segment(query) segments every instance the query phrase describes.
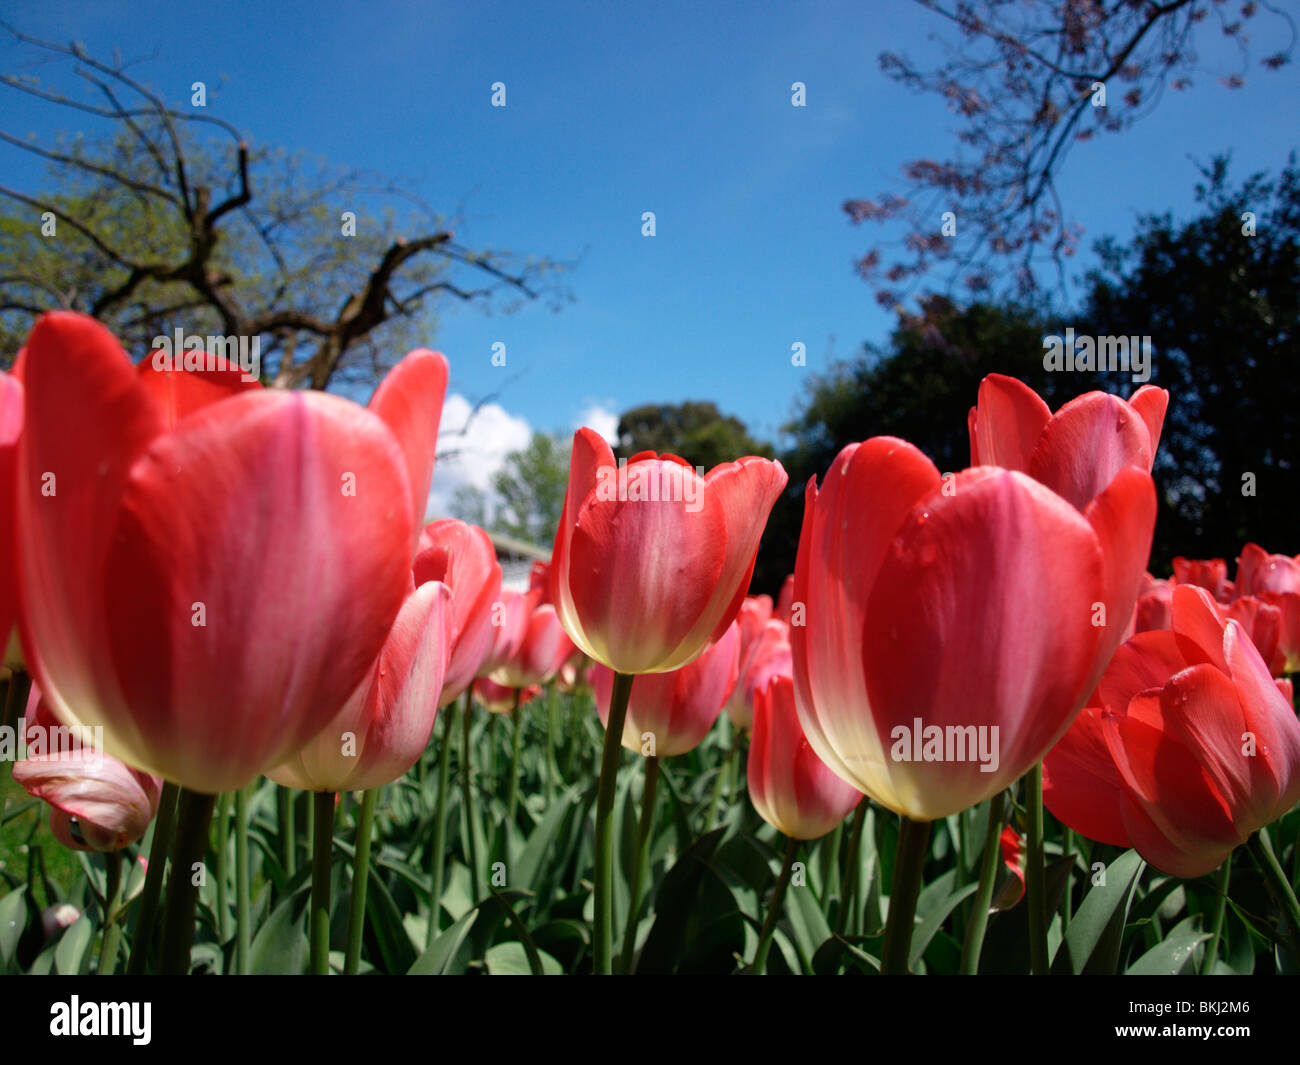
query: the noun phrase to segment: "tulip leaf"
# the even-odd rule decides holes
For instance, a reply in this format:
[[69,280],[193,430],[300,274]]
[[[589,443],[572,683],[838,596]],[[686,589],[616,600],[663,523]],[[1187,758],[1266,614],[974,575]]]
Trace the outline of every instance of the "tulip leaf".
[[420,955],[407,971],[408,975],[440,975],[452,972],[461,947],[467,938],[478,912],[475,907],[464,913],[447,929],[440,934],[429,948]]
[[1119,856],[1105,870],[1103,882],[1091,888],[1073,918],[1053,961],[1052,971],[1056,973],[1113,973],[1117,967],[1126,919],[1134,888],[1145,864],[1135,850],[1129,849]]
[[391,973],[407,972],[416,960],[417,956],[414,944],[402,920],[402,913],[373,865],[370,871],[366,902],[366,915],[368,926],[375,933],[386,970]]
[[548,857],[553,857],[555,838],[573,810],[577,792],[569,788],[556,799],[533,831],[515,864],[514,876],[520,884],[537,885],[539,874]]
[[958,905],[978,889],[978,882],[968,884],[953,893],[931,909],[920,923],[914,928],[909,959],[909,967],[914,969],[945,920]]
[[40,800],[32,798],[20,803],[4,811],[0,816],[0,826],[11,820],[20,816],[38,805]]
[[272,911],[268,919],[258,930],[252,941],[249,956],[249,973],[259,975],[301,975],[306,967],[308,943],[304,927],[305,907],[299,913],[301,898],[296,894],[287,897]]
[[0,899],[0,969],[7,968],[13,957],[19,941],[26,926],[28,917],[27,890],[26,886],[19,886]]
[[812,971],[818,975],[831,975],[837,973],[844,962],[852,963],[862,972],[868,974],[878,974],[880,966],[879,959],[863,950],[842,936],[834,934],[819,947],[813,958]]
[[1210,933],[1200,932],[1189,926],[1189,922],[1197,922],[1199,918],[1195,916],[1177,926],[1164,938],[1144,954],[1126,970],[1127,975],[1176,975],[1184,970],[1192,960],[1198,946],[1211,938]]
[[811,972],[813,958],[819,946],[831,936],[831,930],[821,909],[810,888],[806,886],[796,886],[792,884],[786,893],[785,906],[786,916],[794,933],[795,943],[804,971]]
[[[526,949],[522,943],[512,941],[495,945],[486,952],[484,960],[489,975],[532,975]],[[545,975],[563,975],[563,970],[560,964],[555,958],[543,951],[538,951]]]
[[58,973],[62,975],[76,975],[81,973],[86,962],[88,950],[94,934],[94,927],[89,917],[83,913],[76,922],[64,931],[55,952],[55,965]]

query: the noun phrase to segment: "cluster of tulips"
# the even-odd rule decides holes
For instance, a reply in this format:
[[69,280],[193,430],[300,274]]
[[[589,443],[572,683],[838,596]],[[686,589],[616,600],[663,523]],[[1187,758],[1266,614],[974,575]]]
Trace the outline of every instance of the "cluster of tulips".
[[[338,793],[362,792],[352,924],[363,922],[370,824],[376,791],[404,776],[429,748],[437,713],[463,698],[466,749],[472,698],[515,726],[505,823],[514,822],[522,708],[547,685],[590,688],[605,733],[595,805],[591,964],[593,972],[632,971],[660,760],[692,752],[725,714],[747,745],[747,792],[758,815],[789,841],[749,970],[763,972],[800,841],[822,838],[853,814],[856,843],[866,797],[901,819],[878,969],[906,972],[932,823],[987,803],[987,844],[963,944],[962,971],[976,972],[1000,858],[1027,887],[1032,968],[1048,970],[1043,808],[1085,838],[1129,848],[1172,877],[1196,877],[1222,867],[1248,843],[1293,935],[1300,926],[1300,907],[1263,831],[1300,800],[1300,731],[1286,674],[1300,665],[1300,561],[1246,545],[1232,583],[1225,562],[1178,560],[1168,581],[1146,573],[1157,506],[1151,471],[1169,396],[1148,385],[1128,399],[1093,391],[1054,412],[1015,378],[988,376],[969,415],[972,467],[945,475],[907,441],[881,436],[845,447],[822,480],[809,482],[796,566],[777,599],[747,595],[762,530],[788,478],[778,462],[747,456],[702,474],[672,455],[638,454],[621,464],[595,431],[575,433],[567,493],[550,563],[536,565],[527,591],[507,592],[487,534],[458,520],[422,524],[448,371],[442,355],[415,350],[389,372],[366,408],[329,394],[265,390],[222,362],[158,370],[148,358],[135,367],[103,326],[71,312],[39,319],[11,374],[0,376],[0,629],[9,639],[10,705],[25,709],[27,727],[99,729],[106,755],[96,761],[45,751],[14,765],[14,779],[51,805],[50,828],[67,846],[112,854],[138,841],[157,818],[130,959],[133,971],[189,972],[197,891],[189,870],[205,856],[214,804],[260,777],[315,794],[310,971],[328,973],[331,832]],[[630,909],[620,951],[614,942],[612,819],[623,747],[641,757],[644,775]],[[1025,840],[1005,822],[1005,795],[1023,794]],[[355,971],[361,936],[350,929],[344,971]]]

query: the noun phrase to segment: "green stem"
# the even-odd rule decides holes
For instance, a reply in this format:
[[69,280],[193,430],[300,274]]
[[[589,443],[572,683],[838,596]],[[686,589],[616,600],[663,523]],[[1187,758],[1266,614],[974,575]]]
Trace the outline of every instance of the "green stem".
[[176,827],[163,921],[159,970],[163,975],[184,975],[189,973],[199,886],[203,878],[202,862],[209,845],[209,828],[217,796],[197,793],[181,787],[179,797]]
[[179,786],[165,781],[161,794],[151,843],[145,882],[137,912],[131,953],[128,964],[128,975],[144,974],[149,949],[157,918],[157,914],[174,827]]
[[33,680],[24,670],[14,670],[11,675],[6,691],[1,724],[10,729],[16,728],[18,719],[24,716]]
[[512,711],[512,748],[507,795],[507,817],[505,823],[508,831],[512,830],[517,804],[518,769],[520,754],[521,722],[522,717],[520,704],[521,690],[515,689]]
[[638,919],[644,887],[645,874],[649,864],[649,851],[655,810],[656,790],[659,773],[659,757],[649,756],[644,759],[644,782],[642,796],[642,806],[630,888],[629,907],[621,954],[620,971],[625,974],[631,974],[633,955],[635,950]]
[[347,944],[344,969],[344,974],[353,975],[358,971],[364,928],[364,922],[369,870],[373,817],[379,789],[369,789],[363,793],[356,836]]
[[556,712],[555,683],[553,681],[547,685],[546,696],[546,771],[545,796],[548,809],[552,801],[556,784],[557,766],[555,751],[554,736],[556,729]]
[[467,691],[462,723],[462,772],[461,776],[462,796],[466,828],[467,853],[471,885],[471,897],[477,899],[478,860],[474,818],[472,774],[473,764],[470,733],[472,716],[471,711],[472,703],[471,688]]
[[976,975],[987,926],[1000,854],[999,838],[1001,833],[1004,804],[1004,794],[1000,792],[988,802],[987,823],[977,891],[967,926],[961,955],[959,972],[963,975]]
[[1247,845],[1266,882],[1271,893],[1285,916],[1288,927],[1288,938],[1292,949],[1300,959],[1300,903],[1279,864],[1265,830],[1261,829],[1249,838]]
[[800,841],[792,837],[787,838],[780,872],[772,896],[767,915],[761,930],[758,946],[749,972],[754,975],[763,975],[775,928],[782,910],[785,896],[791,877]]
[[334,792],[314,792],[313,797],[313,831],[312,876],[310,911],[309,973],[313,975],[329,975],[330,910],[332,845],[335,796]]
[[836,934],[842,934],[848,914],[857,910],[857,895],[860,878],[860,843],[868,805],[867,801],[860,801],[855,810],[846,862],[846,876],[844,889],[835,929]]
[[425,946],[431,946],[440,930],[441,906],[445,872],[446,826],[446,815],[450,773],[450,750],[454,737],[454,726],[457,707],[453,700],[442,712],[446,718],[439,755],[437,794],[434,819],[434,835],[431,856],[431,904]]
[[106,870],[106,881],[103,931],[97,969],[97,975],[111,975],[115,967],[118,945],[120,937],[119,909],[118,902],[122,877],[122,858],[120,850],[105,854]]
[[228,877],[229,821],[233,795],[228,792],[219,796],[215,816],[216,838],[216,896],[218,935],[219,942],[224,943],[229,937],[228,892],[227,881]]
[[1046,890],[1044,836],[1044,818],[1042,796],[1042,766],[1039,762],[1026,775],[1027,838],[1026,843],[1026,886],[1027,894],[1031,972],[1042,976],[1050,972],[1047,943],[1048,913]]
[[287,879],[292,879],[296,865],[295,821],[294,810],[294,793],[290,788],[276,784],[278,801],[281,856],[281,860]]
[[916,909],[932,827],[932,822],[918,822],[901,815],[898,846],[892,878],[888,913],[881,955],[881,972],[885,974],[906,974],[909,970],[909,956]]
[[494,713],[490,715],[488,742],[488,772],[487,776],[491,783],[492,795],[496,796],[499,783],[497,768],[497,737],[499,729],[500,714]]
[[1209,929],[1211,937],[1207,943],[1201,969],[1202,975],[1211,975],[1215,967],[1219,952],[1230,880],[1232,856],[1231,852],[1219,868],[1214,881],[1214,895],[1209,913]]
[[248,788],[241,788],[235,793],[236,837],[236,972],[244,974],[248,973],[251,948],[251,884],[249,854],[249,825]]
[[593,972],[597,975],[610,975],[612,971],[612,903],[613,879],[612,816],[625,720],[634,676],[615,672],[611,700],[603,747],[596,816]]
[[720,799],[724,789],[730,790],[728,786],[741,740],[741,730],[737,729],[733,735],[732,741],[719,768],[712,793],[705,824],[705,832],[716,827],[715,818]]
[[1067,827],[1063,827],[1062,840],[1063,857],[1071,860],[1066,869],[1064,891],[1060,905],[1061,928],[1062,936],[1068,930],[1071,917],[1074,871],[1074,832]]

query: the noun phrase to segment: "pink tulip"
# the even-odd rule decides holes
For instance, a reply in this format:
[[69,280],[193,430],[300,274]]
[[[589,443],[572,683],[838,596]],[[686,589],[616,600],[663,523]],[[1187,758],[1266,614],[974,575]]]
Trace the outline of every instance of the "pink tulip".
[[498,684],[485,676],[476,680],[473,688],[474,694],[490,713],[508,715],[512,713],[517,697],[519,707],[525,706],[540,694],[542,687],[535,685],[519,689]]
[[1136,603],[1133,630],[1137,632],[1168,628],[1170,623],[1173,590],[1175,586],[1175,581],[1154,578],[1149,574],[1144,574]]
[[774,616],[783,621],[788,625],[793,624],[794,596],[794,574],[789,574],[783,583],[774,612]]
[[1223,621],[1208,591],[1179,585],[1173,595],[1173,630],[1139,633],[1118,651],[1093,699],[1096,708],[1081,717],[1045,761],[1044,801],[1053,814],[1076,831],[1104,842],[1134,846],[1151,865],[1173,876],[1194,877],[1210,872],[1253,833],[1288,811],[1300,798],[1300,722],[1237,621]]
[[787,478],[780,464],[751,456],[717,466],[703,478],[678,458],[643,452],[619,466],[604,438],[584,427],[575,434],[565,505],[553,551],[550,581],[551,596],[568,636],[592,659],[623,674],[663,673],[681,668],[722,637],[736,615],[750,581],[759,542],[767,517]]
[[[671,757],[695,749],[713,727],[737,680],[740,637],[737,625],[733,622],[724,632],[722,638],[707,648],[704,654],[679,670],[639,677],[633,685],[621,740],[624,747],[639,753],[661,757]],[[592,668],[592,684],[598,713],[603,725],[608,723],[614,675],[608,667],[597,664]]]
[[17,498],[22,634],[27,661],[54,714],[65,723],[102,725],[110,754],[199,792],[232,791],[301,750],[335,716],[373,665],[405,596],[418,521],[427,490],[447,368],[440,354],[415,351],[388,374],[368,408],[321,392],[263,391],[223,364],[209,374],[155,371],[149,358],[137,373],[108,331],[88,317],[61,312],[42,316],[31,333],[26,360],[25,429],[20,447]]
[[[770,596],[747,596],[742,602],[736,618],[740,635],[739,676],[743,680],[750,662],[757,648],[765,626],[773,616],[773,605]],[[738,727],[748,727],[752,709],[747,704],[742,686],[739,682],[725,708],[734,725],[739,722]]]
[[809,744],[801,728],[795,702],[793,679],[787,676],[775,676],[754,695],[753,733],[748,755],[747,774],[749,795],[757,812],[769,824],[791,839],[809,840],[819,838],[837,827],[864,797],[825,765]]
[[34,745],[36,729],[49,738],[41,744],[41,754],[17,761],[13,767],[13,778],[32,795],[51,804],[50,828],[55,838],[71,849],[99,852],[117,851],[141,839],[156,813],[163,785],[158,778],[134,769],[92,747],[58,740],[58,723],[33,688],[26,734],[28,745]]
[[1203,587],[1218,601],[1225,602],[1232,598],[1234,589],[1233,582],[1227,580],[1227,565],[1225,559],[1192,560],[1179,556],[1172,559],[1172,565],[1175,583],[1182,585],[1193,585]]
[[397,780],[415,764],[428,745],[433,729],[448,658],[449,620],[453,610],[451,591],[441,582],[431,581],[412,587],[369,674],[327,726],[286,762],[266,772],[278,784],[318,792],[336,792],[373,789]]
[[1291,557],[1278,554],[1269,554],[1256,544],[1248,542],[1243,549],[1238,561],[1236,588],[1237,596],[1259,595],[1263,593],[1300,593],[1300,556]]
[[814,750],[839,776],[895,812],[920,822],[954,814],[999,792],[1030,769],[1063,733],[1084,703],[1129,618],[1150,547],[1156,495],[1148,473],[1124,466],[1083,512],[1022,473],[981,466],[942,479],[930,460],[901,439],[879,437],[843,449],[820,488],[810,480],[795,574],[795,598],[806,610],[806,625],[790,628],[800,721]]
[[535,607],[527,618],[522,639],[514,656],[508,659],[490,675],[492,680],[507,687],[522,688],[548,683],[577,649],[561,625],[553,605],[544,603]]
[[482,529],[457,520],[445,519],[429,523],[420,535],[412,574],[417,586],[430,581],[440,581],[449,587],[451,595],[450,615],[448,619],[449,659],[438,704],[442,708],[457,699],[473,681],[493,642],[492,609],[499,599],[502,573],[491,541]]
[[22,431],[24,410],[23,387],[15,376],[0,372],[0,499],[4,500],[4,509],[0,516],[0,654],[8,668],[22,667],[21,654],[10,654],[7,649],[12,640],[19,611],[15,548],[15,525],[13,512],[17,467],[18,446]]
[[793,676],[793,662],[789,626],[773,616],[764,626],[753,642],[741,666],[738,681],[726,708],[733,726],[739,729],[751,729],[755,694],[775,676]]

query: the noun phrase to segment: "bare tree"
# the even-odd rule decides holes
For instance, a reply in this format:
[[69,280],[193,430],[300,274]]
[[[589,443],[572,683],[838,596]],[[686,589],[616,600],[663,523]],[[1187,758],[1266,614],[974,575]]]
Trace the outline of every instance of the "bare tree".
[[842,206],[853,222],[898,223],[904,231],[900,241],[875,245],[856,265],[861,276],[874,286],[880,303],[897,308],[904,293],[937,268],[946,286],[961,285],[975,294],[1000,286],[1021,299],[1043,291],[1039,271],[1046,268],[1064,290],[1064,261],[1075,251],[1083,229],[1068,218],[1056,183],[1072,144],[1128,129],[1155,108],[1165,90],[1185,91],[1200,68],[1193,46],[1198,36],[1216,29],[1238,45],[1237,68],[1220,72],[1218,82],[1229,90],[1243,85],[1250,54],[1247,26],[1254,19],[1272,43],[1260,63],[1267,70],[1289,63],[1297,40],[1292,16],[1268,3],[1209,0],[915,0],[958,33],[958,42],[942,41],[946,58],[934,68],[924,68],[891,51],[880,55],[881,67],[891,78],[915,90],[940,95],[960,120],[958,159],[909,161],[904,167],[905,186],[870,199],[851,199]]
[[66,78],[70,68],[80,92],[49,85],[31,73],[0,75],[0,85],[92,122],[96,133],[43,142],[0,127],[0,142],[44,160],[58,191],[39,191],[0,184],[0,194],[18,207],[0,225],[0,340],[10,358],[35,315],[54,306],[84,310],[106,322],[128,345],[147,350],[152,338],[174,330],[260,339],[263,376],[276,386],[324,388],[333,381],[372,381],[428,328],[439,297],[509,308],[539,295],[539,281],[557,304],[562,294],[551,284],[562,263],[467,247],[456,241],[451,222],[393,184],[360,171],[337,171],[279,150],[252,147],[233,124],[200,108],[175,106],[132,73],[134,64],[96,59],[81,46],[36,39],[0,22],[5,32]]

